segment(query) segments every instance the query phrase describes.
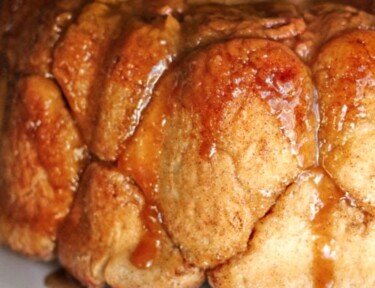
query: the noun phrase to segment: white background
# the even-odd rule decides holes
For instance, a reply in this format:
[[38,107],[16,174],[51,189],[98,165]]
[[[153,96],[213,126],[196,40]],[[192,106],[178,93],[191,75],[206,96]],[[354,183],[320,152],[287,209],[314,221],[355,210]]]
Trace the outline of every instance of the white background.
[[45,288],[44,280],[47,275],[58,267],[56,263],[45,263],[34,261],[18,255],[12,252],[5,248],[0,246],[0,288]]

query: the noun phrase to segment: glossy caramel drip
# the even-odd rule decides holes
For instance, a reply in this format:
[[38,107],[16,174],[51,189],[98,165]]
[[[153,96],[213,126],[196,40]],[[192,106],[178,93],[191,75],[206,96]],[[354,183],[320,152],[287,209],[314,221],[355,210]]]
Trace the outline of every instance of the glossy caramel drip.
[[326,173],[321,168],[317,168],[313,171],[314,175],[313,181],[317,194],[317,198],[314,204],[314,212],[312,219],[313,247],[314,255],[312,267],[312,271],[314,283],[314,287],[318,288],[323,287],[334,287],[334,275],[335,249],[335,240],[332,235],[331,224],[331,215],[333,210],[340,200],[345,199],[344,193],[337,187],[335,185]]
[[137,180],[145,198],[145,203],[140,214],[141,219],[144,226],[144,232],[138,244],[131,257],[131,261],[137,268],[148,268],[152,266],[160,245],[160,239],[162,231],[161,220],[160,214],[155,203],[156,183],[155,166],[151,164],[148,166],[141,165],[137,167],[139,169],[134,171],[133,177]]
[[144,233],[131,257],[131,261],[136,267],[145,269],[151,267],[154,261],[161,244],[161,236],[163,229],[161,225],[162,221],[160,213],[156,204],[156,198],[158,190],[157,181],[157,167],[160,155],[162,140],[162,132],[167,120],[166,116],[170,114],[170,104],[167,99],[160,95],[155,95],[146,111],[141,124],[131,139],[127,142],[123,153],[120,158],[119,163],[120,169],[133,178],[141,189],[145,198],[145,202],[140,215],[144,226]]
[[160,246],[160,242],[159,235],[149,230],[147,230],[142,237],[136,248],[133,253],[130,259],[133,264],[137,267],[142,269],[151,267],[152,266],[157,253]]
[[[131,258],[132,263],[138,268],[147,268],[151,266],[157,254],[162,230],[160,216],[156,206],[158,183],[157,175],[159,159],[163,140],[163,126],[168,119],[165,115],[169,115],[171,106],[168,100],[170,96],[176,105],[181,105],[187,110],[191,110],[199,117],[193,118],[198,121],[201,143],[199,150],[200,156],[206,160],[213,155],[221,136],[222,123],[227,120],[227,115],[240,109],[246,105],[250,105],[252,96],[263,98],[266,110],[269,106],[275,116],[280,119],[283,132],[289,140],[298,142],[300,135],[304,134],[305,127],[301,127],[309,110],[310,100],[310,83],[306,81],[308,75],[305,66],[286,47],[269,41],[259,40],[238,39],[232,41],[216,44],[193,53],[186,57],[178,70],[172,70],[163,79],[163,84],[157,88],[154,96],[135,134],[128,142],[119,163],[121,170],[130,175],[140,187],[145,197],[145,205],[141,214],[145,229],[144,234]],[[262,59],[264,54],[268,56],[267,60]],[[287,110],[289,114],[285,116],[283,110]],[[294,126],[286,126],[290,121]]]
[[141,212],[141,218],[144,225],[145,231],[142,237],[132,255],[130,261],[137,267],[142,269],[151,267],[156,257],[158,250],[160,246],[160,239],[162,231],[161,221],[159,212],[156,205],[148,203],[147,202]]

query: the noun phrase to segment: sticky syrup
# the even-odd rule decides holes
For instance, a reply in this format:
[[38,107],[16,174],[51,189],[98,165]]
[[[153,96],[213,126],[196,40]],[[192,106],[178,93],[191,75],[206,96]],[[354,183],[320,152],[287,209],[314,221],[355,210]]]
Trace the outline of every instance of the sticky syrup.
[[152,266],[161,244],[161,237],[163,229],[161,216],[156,203],[156,199],[158,191],[158,185],[157,167],[159,160],[162,141],[162,132],[167,120],[167,117],[170,113],[170,104],[164,94],[166,93],[160,92],[161,95],[155,95],[145,113],[141,124],[133,136],[127,143],[123,153],[120,158],[119,163],[120,169],[131,176],[139,186],[143,193],[145,202],[140,215],[144,228],[144,232],[137,246],[133,252],[131,258],[131,262],[138,268],[145,269]]
[[133,264],[137,267],[142,269],[149,268],[152,266],[155,259],[158,251],[160,247],[160,239],[162,231],[160,216],[159,212],[155,204],[151,204],[146,202],[144,207],[141,212],[141,218],[144,225],[145,231],[140,240],[136,248],[133,252],[130,259]]
[[340,201],[345,198],[345,194],[338,188],[335,185],[326,173],[320,168],[316,168],[313,172],[313,180],[317,195],[317,200],[314,204],[315,212],[311,221],[313,237],[313,252],[314,254],[312,266],[312,274],[314,283],[314,287],[318,288],[323,287],[334,287],[334,275],[335,249],[335,240],[332,234],[331,217],[333,210]]

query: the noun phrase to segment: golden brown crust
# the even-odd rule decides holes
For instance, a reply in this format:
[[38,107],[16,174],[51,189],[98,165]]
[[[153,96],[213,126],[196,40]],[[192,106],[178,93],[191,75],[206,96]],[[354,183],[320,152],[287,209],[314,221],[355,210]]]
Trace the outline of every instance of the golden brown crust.
[[103,160],[112,161],[117,159],[123,141],[130,137],[138,124],[142,110],[146,107],[151,95],[154,85],[166,69],[176,54],[179,43],[179,24],[171,15],[165,19],[159,18],[149,24],[131,14],[129,5],[120,2],[111,4],[95,3],[87,5],[79,17],[77,23],[72,25],[69,29],[63,40],[56,49],[54,67],[53,71],[67,98],[80,127],[93,153]]
[[[306,221],[313,188],[297,181],[298,190],[279,197],[301,172],[316,163],[316,131],[319,119],[313,110],[314,87],[308,66],[313,68],[321,114],[320,155],[323,164],[335,182],[357,200],[357,204],[371,212],[375,210],[372,152],[374,133],[373,40],[374,16],[349,6],[324,3],[280,3],[228,5],[206,4],[213,1],[231,4],[243,1],[145,0],[103,0],[13,1],[5,0],[0,3],[0,58],[0,109],[6,112],[1,154],[2,186],[0,193],[0,242],[33,257],[49,259],[53,256],[56,234],[62,221],[68,216],[59,235],[58,251],[62,264],[85,285],[123,287],[195,287],[201,283],[204,269],[222,266],[210,273],[212,284],[217,287],[250,286],[255,281],[266,287],[282,285],[310,286],[326,279],[322,273],[305,272],[323,262],[310,238],[323,239],[318,243],[330,245],[325,237],[316,237],[317,226],[310,227]],[[355,253],[339,254],[372,241],[373,218],[342,202],[329,206],[322,231],[339,240],[336,248],[341,262],[328,267],[328,281],[335,271],[341,276],[351,257],[358,269],[341,278],[356,287],[363,276],[373,286],[370,270],[373,260],[363,260]],[[287,263],[296,245],[303,261]],[[82,182],[79,176],[89,161],[89,167]],[[355,3],[359,7],[370,4],[365,0]],[[276,203],[274,210],[267,215],[270,207]],[[333,191],[327,198],[336,197]]]
[[314,74],[320,98],[319,102],[321,114],[320,143],[321,147],[320,152],[322,165],[330,174],[336,182],[343,190],[347,191],[359,202],[366,206],[370,212],[374,213],[375,197],[375,159],[371,157],[375,139],[375,63],[374,59],[375,43],[374,39],[375,31],[356,31],[342,36],[330,42],[323,47],[314,66]]
[[39,76],[30,76],[19,81],[12,101],[2,146],[3,156],[2,170],[4,187],[1,196],[1,223],[0,227],[3,240],[16,250],[21,251],[28,255],[47,259],[53,257],[55,235],[59,224],[69,210],[74,192],[78,185],[79,175],[83,168],[87,159],[86,149],[61,98],[61,94],[54,82]]
[[94,164],[89,166],[85,174],[72,210],[59,233],[60,244],[58,248],[59,259],[66,268],[84,284],[93,287],[101,287],[106,283],[113,287],[199,287],[203,280],[203,274],[199,269],[190,267],[186,264],[178,251],[164,233],[161,237],[160,248],[152,266],[147,269],[136,268],[130,261],[131,256],[144,232],[140,214],[143,205],[145,205],[143,197],[138,188],[132,183],[130,179],[112,168],[107,168],[98,164]]
[[121,9],[127,9],[127,6],[117,5],[113,7],[103,4],[94,2],[89,4],[84,7],[76,22],[70,26],[64,37],[57,47],[54,54],[53,73],[62,89],[86,142],[90,143],[92,133],[98,107],[99,88],[101,84],[100,79],[104,77],[105,65],[106,54],[109,52],[111,46],[120,33],[120,26],[126,19],[126,15],[122,16]]
[[[214,288],[237,287],[324,287],[331,285],[338,287],[372,287],[375,283],[375,278],[372,272],[372,268],[375,251],[370,243],[375,240],[374,218],[368,216],[357,207],[351,206],[345,197],[334,199],[332,204],[323,201],[324,195],[331,198],[337,193],[335,185],[322,171],[317,170],[306,173],[282,195],[268,215],[257,223],[252,237],[249,243],[249,248],[245,253],[233,258],[226,264],[220,266],[209,272],[209,281]],[[314,218],[320,210],[325,209],[323,204],[329,206],[330,211],[324,218],[323,226],[317,231],[314,226]],[[324,250],[315,250],[320,237],[327,236],[328,229],[329,241],[323,246]],[[320,181],[324,181],[324,191],[316,184]],[[322,262],[316,263],[320,256],[314,253],[323,253]],[[316,277],[316,273],[321,273],[320,277]],[[330,265],[325,267],[327,260]]]
[[103,160],[113,160],[117,159],[122,143],[133,134],[139,122],[143,110],[149,102],[155,85],[176,55],[180,42],[179,36],[180,32],[180,23],[170,15],[165,19],[157,19],[152,23],[148,24],[137,19],[132,21],[125,30],[123,39],[115,45],[119,46],[112,56],[115,61],[110,65],[103,83],[103,92],[100,96],[100,106],[91,143],[91,150]]
[[[280,192],[296,177],[300,170],[297,159],[301,159],[301,168],[310,166],[314,164],[315,124],[312,120],[312,88],[307,69],[285,46],[269,41],[268,40],[234,40],[213,45],[187,56],[178,66],[174,66],[160,82],[155,92],[156,96],[146,112],[140,128],[126,148],[120,162],[123,170],[128,172],[142,188],[149,184],[144,179],[156,181],[158,187],[154,197],[161,211],[166,228],[189,262],[201,267],[212,267],[246,248],[246,243],[253,225],[271,206]],[[292,121],[296,126],[286,126],[284,121]],[[262,60],[261,55],[268,55],[267,61]],[[270,75],[271,82],[267,82],[266,75]],[[282,112],[283,107],[289,107],[287,111]]]

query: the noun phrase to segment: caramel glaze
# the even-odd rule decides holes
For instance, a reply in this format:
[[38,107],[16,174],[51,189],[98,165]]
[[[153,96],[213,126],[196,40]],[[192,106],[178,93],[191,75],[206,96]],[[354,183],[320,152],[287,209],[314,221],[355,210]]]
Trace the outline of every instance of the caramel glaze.
[[[299,155],[304,148],[305,139],[301,139],[304,130],[309,129],[305,125],[310,121],[314,121],[312,114],[305,112],[310,110],[309,104],[312,87],[301,85],[301,79],[308,76],[303,65],[300,65],[297,57],[291,53],[285,51],[280,44],[273,44],[246,55],[246,69],[250,67],[246,75],[241,74],[237,79],[240,83],[235,83],[230,79],[223,77],[218,77],[210,87],[215,87],[215,91],[208,91],[206,98],[199,98],[189,97],[190,101],[194,102],[194,108],[201,117],[203,141],[199,151],[204,159],[209,158],[211,152],[217,141],[220,123],[223,117],[223,111],[228,103],[232,101],[237,92],[243,93],[253,89],[269,106],[271,110],[280,120],[283,132],[290,141],[294,155]],[[153,100],[134,136],[128,140],[118,165],[124,173],[128,174],[133,178],[143,191],[145,199],[145,204],[141,214],[145,230],[144,234],[133,254],[131,259],[135,266],[142,268],[151,267],[159,248],[162,228],[161,217],[156,205],[157,182],[157,160],[161,150],[162,132],[170,107],[167,100],[162,97],[163,93],[155,93]],[[331,213],[336,204],[345,196],[330,180],[328,176],[319,168],[313,171],[316,175],[313,180],[319,197],[316,207],[317,211],[312,220],[312,226],[314,237],[314,253],[313,274],[316,288],[330,286],[334,280],[333,270],[334,266],[334,245],[329,225],[329,221]],[[158,1],[154,8],[160,14],[171,14],[170,9],[163,4],[170,1]],[[243,63],[227,62],[230,67],[231,75],[243,72],[235,70]],[[174,5],[179,13],[185,9],[183,1],[176,0]],[[296,26],[296,33],[300,34],[305,28],[304,24],[298,22]],[[196,86],[189,90],[192,95],[202,95],[195,90],[200,91],[201,87]],[[215,57],[212,57],[213,61],[206,69],[215,69]],[[220,55],[222,61],[230,56],[226,55]],[[220,43],[217,47],[217,57],[220,52]],[[270,58],[266,61],[262,60],[264,55]],[[251,35],[258,37],[269,37],[261,35]],[[325,253],[328,247],[331,253]],[[289,110],[288,115],[282,114]],[[274,25],[279,28],[279,22]],[[10,59],[17,58],[10,55]],[[304,160],[298,159],[303,164]],[[142,3],[147,1],[137,1]],[[301,78],[301,73],[305,75]],[[46,1],[37,1],[43,3]]]
[[145,226],[146,230],[141,239],[133,253],[130,260],[136,267],[141,268],[148,268],[152,266],[160,246],[160,240],[161,226],[158,217],[159,213],[155,205],[147,205],[145,209],[142,210],[142,220]]
[[345,198],[345,194],[337,187],[335,185],[327,174],[320,168],[316,168],[311,172],[313,173],[312,182],[315,186],[317,199],[314,204],[312,219],[311,223],[312,227],[313,241],[313,250],[314,256],[312,266],[312,272],[314,283],[314,287],[333,287],[334,281],[335,242],[335,240],[332,236],[330,219],[333,210],[338,203]]
[[162,221],[161,215],[156,204],[156,195],[158,191],[157,182],[157,168],[158,158],[161,152],[162,136],[163,128],[166,122],[171,109],[169,98],[164,97],[166,94],[157,90],[150,104],[143,117],[141,124],[136,131],[134,136],[127,141],[125,149],[119,159],[119,165],[120,169],[132,177],[140,187],[145,198],[145,203],[141,215],[144,225],[144,234],[140,241],[131,258],[132,263],[139,268],[147,268],[151,266],[154,261],[161,243]]
[[[157,254],[160,243],[160,237],[162,229],[161,217],[156,205],[157,182],[156,163],[161,148],[162,134],[162,128],[168,114],[164,100],[157,94],[152,103],[134,137],[128,141],[123,157],[119,164],[122,169],[131,175],[142,189],[145,199],[145,205],[141,213],[145,231],[131,258],[132,263],[138,268],[147,268],[151,266]],[[294,65],[297,61],[295,57],[286,53],[281,53],[275,48],[265,47],[266,51],[260,51],[269,56],[275,53],[274,62],[268,60],[267,64],[263,63],[261,57],[247,60],[256,73],[250,76],[254,91],[268,103],[272,113],[277,115],[281,122],[283,132],[290,141],[294,154],[298,155],[304,142],[299,136],[306,127],[299,127],[307,121],[314,121],[302,107],[308,103],[312,87],[302,87],[300,75],[304,66]],[[335,206],[345,197],[343,192],[334,185],[327,174],[321,168],[315,168],[313,180],[317,192],[318,200],[315,206],[317,211],[311,221],[314,245],[314,258],[312,269],[314,287],[332,287],[334,283],[334,264],[335,242],[332,236],[330,224],[331,214]],[[205,95],[209,98],[193,98],[194,106],[202,120],[202,135],[204,139],[200,148],[200,154],[204,159],[208,159],[217,141],[220,122],[223,117],[223,111],[228,103],[233,99],[236,85],[224,77],[218,77],[216,85],[209,85],[217,89]],[[240,82],[246,83],[247,75],[239,75]],[[231,70],[239,66],[229,60],[228,63],[232,63]],[[245,90],[249,87],[242,87],[238,86],[240,90]],[[289,115],[284,115],[284,111],[291,111]],[[220,55],[222,60],[229,55]],[[216,69],[213,65],[205,69]],[[202,95],[197,92],[190,95]],[[139,147],[150,147],[145,150]],[[220,51],[220,45],[218,45],[218,54]]]
[[[300,60],[290,51],[279,44],[265,41],[263,47],[258,47],[253,55],[248,51],[230,51],[235,54],[230,56],[227,52],[221,53],[222,44],[216,44],[217,48],[212,48],[211,61],[204,67],[196,67],[189,62],[189,56],[184,61],[185,65],[183,71],[175,76],[176,82],[183,82],[182,93],[187,95],[188,102],[182,105],[191,106],[194,112],[200,115],[202,127],[201,131],[203,140],[199,151],[202,159],[208,160],[214,152],[220,133],[220,124],[228,107],[235,106],[237,96],[246,99],[245,95],[250,92],[263,99],[280,121],[282,131],[291,144],[292,152],[296,157],[301,168],[312,164],[306,158],[309,153],[313,153],[315,148],[307,143],[312,143],[305,137],[315,137],[315,132],[307,132],[314,124],[315,119],[311,109],[312,103],[312,87],[307,70]],[[134,136],[125,146],[125,151],[120,158],[120,167],[132,176],[141,188],[144,194],[146,202],[141,214],[144,222],[145,232],[131,259],[135,266],[142,268],[146,268],[151,266],[160,244],[161,218],[157,208],[155,199],[157,191],[157,176],[156,172],[162,132],[162,124],[166,119],[162,116],[169,113],[157,113],[160,107],[147,111],[143,122],[138,127]],[[196,83],[203,79],[190,79],[188,75],[194,75],[194,69],[207,69],[206,73],[216,74],[215,83],[207,83],[200,86]],[[201,91],[202,87],[214,87],[216,91],[207,91],[202,95]],[[199,56],[199,52],[192,53],[192,57]],[[151,103],[152,107],[160,106],[160,104]],[[268,58],[264,59],[262,54],[267,54]],[[231,73],[228,79],[228,69]],[[226,75],[219,75],[222,71]]]
[[[283,45],[271,41],[250,39],[237,39],[212,45],[193,54],[183,62],[178,81],[181,82],[182,90],[179,97],[182,104],[196,113],[201,119],[201,132],[203,140],[200,149],[200,155],[207,160],[216,146],[221,134],[221,122],[225,120],[225,113],[238,105],[248,106],[251,97],[260,97],[269,107],[271,112],[280,122],[280,128],[290,143],[292,154],[296,156],[300,166],[311,165],[310,161],[304,162],[315,149],[312,144],[314,139],[306,139],[315,136],[314,125],[315,117],[312,111],[313,95],[312,85],[306,68],[296,55]],[[203,79],[201,75],[211,75]]]
[[[293,53],[283,45],[274,42],[258,40],[260,47],[252,47],[253,51],[248,50],[236,51],[236,45],[229,49],[230,53],[226,52],[225,42],[209,46],[210,52],[209,61],[205,67],[197,67],[188,60],[192,57],[200,57],[200,51],[193,52],[183,60],[181,70],[168,77],[164,77],[163,81],[171,81],[182,84],[179,91],[175,91],[184,106],[189,107],[200,116],[202,128],[201,132],[203,140],[199,151],[202,159],[209,160],[220,136],[220,124],[224,117],[227,108],[236,105],[236,98],[241,97],[242,104],[246,106],[246,94],[250,93],[262,98],[272,113],[278,117],[282,131],[291,144],[292,152],[296,157],[300,166],[305,167],[311,165],[311,161],[304,159],[316,149],[308,144],[313,142],[305,137],[315,137],[315,131],[308,131],[314,127],[315,116],[312,110],[312,85],[309,81],[309,74],[307,69]],[[156,91],[155,95],[133,137],[127,141],[124,151],[120,157],[119,163],[120,169],[131,176],[141,188],[145,197],[145,205],[141,215],[144,222],[145,232],[131,259],[134,265],[140,268],[146,268],[151,266],[157,253],[160,242],[160,235],[162,230],[161,217],[156,205],[157,181],[157,164],[161,149],[163,125],[167,119],[171,107],[163,97],[163,91]],[[204,83],[205,79],[194,79],[196,69],[202,69],[217,77],[212,78],[215,83]],[[232,42],[242,41],[246,43],[247,39],[237,39]],[[212,92],[209,87],[215,87]],[[206,57],[204,52],[201,57]],[[266,53],[267,59],[263,58]]]
[[[324,90],[325,94],[320,94],[320,110],[323,116],[319,133],[320,149],[320,158],[318,162],[321,167],[315,170],[316,175],[313,179],[319,198],[315,206],[318,210],[312,221],[312,225],[314,244],[314,259],[312,272],[313,274],[315,287],[334,287],[335,240],[331,234],[331,213],[339,201],[346,201],[347,205],[356,206],[354,200],[335,185],[329,175],[323,171],[323,167],[331,174],[330,165],[334,165],[334,158],[328,158],[333,146],[344,145],[347,139],[344,135],[353,128],[358,120],[367,117],[365,108],[362,104],[367,83],[372,81],[369,75],[372,58],[367,55],[366,42],[353,37],[353,35],[360,35],[364,38],[369,36],[371,32],[359,31],[343,35],[340,39],[349,39],[348,43],[356,48],[351,50],[347,43],[343,42],[326,53],[327,48],[321,49],[319,58],[330,54],[330,56],[321,71],[327,70],[326,74],[321,73],[314,73],[320,76],[315,79],[318,90]],[[335,59],[332,54],[341,47],[346,47],[348,51],[345,58],[341,55]],[[340,71],[338,63],[345,59],[345,72]],[[355,85],[353,79],[357,79]]]
[[[201,133],[203,139],[199,151],[202,158],[208,161],[220,134],[220,125],[228,108],[232,108],[238,105],[247,105],[246,95],[252,94],[256,97],[262,97],[273,113],[277,115],[286,138],[290,140],[293,153],[298,156],[303,145],[299,141],[307,134],[315,138],[315,131],[306,134],[308,127],[304,126],[311,120],[312,93],[311,84],[308,80],[308,73],[301,61],[282,45],[270,41],[239,39],[213,45],[208,47],[209,63],[199,61],[199,57],[206,57],[207,51],[194,53],[187,57],[181,64],[181,69],[171,70],[162,81],[170,81],[170,85],[160,85],[155,92],[152,100],[144,116],[133,137],[128,141],[119,161],[120,169],[131,176],[144,192],[145,204],[141,214],[144,223],[145,231],[143,236],[131,259],[134,265],[140,268],[146,268],[151,266],[157,253],[160,244],[161,224],[161,218],[156,205],[156,197],[158,190],[157,168],[162,147],[163,135],[163,128],[172,109],[172,103],[169,99],[178,99],[183,106],[190,108],[199,116],[202,126]],[[204,73],[216,76],[196,80],[195,76]],[[171,96],[161,89],[168,87],[176,87]],[[268,56],[267,61],[262,60],[263,53]],[[191,63],[206,63],[202,66],[197,66]],[[192,57],[198,57],[198,61],[190,61]],[[205,83],[206,79],[216,83]],[[288,120],[293,126],[286,126]],[[238,47],[247,47],[237,51]],[[302,141],[307,144],[314,141]],[[199,93],[199,89],[203,89],[203,93]],[[289,115],[284,114],[285,109]]]

